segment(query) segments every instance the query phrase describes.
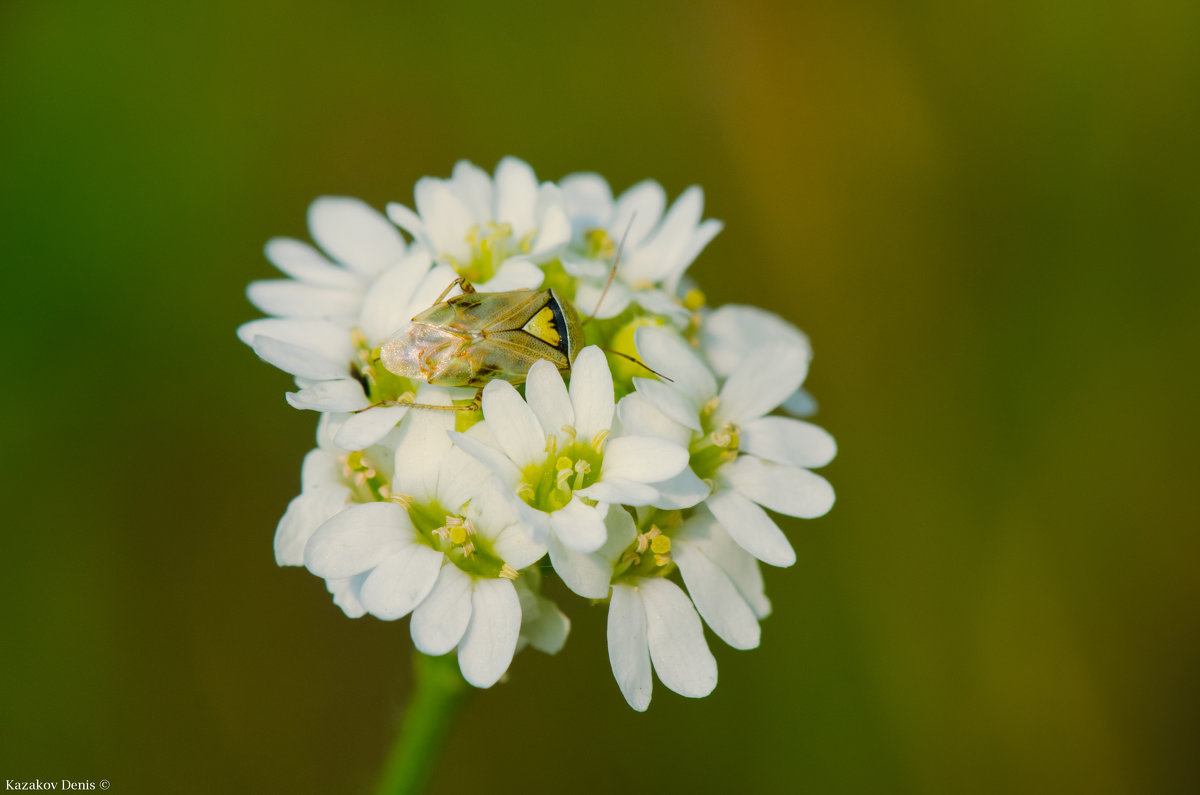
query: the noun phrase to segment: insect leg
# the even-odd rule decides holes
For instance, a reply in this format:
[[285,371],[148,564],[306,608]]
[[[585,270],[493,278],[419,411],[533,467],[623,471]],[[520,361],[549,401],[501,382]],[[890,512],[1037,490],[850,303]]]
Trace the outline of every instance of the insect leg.
[[450,291],[456,286],[461,287],[463,294],[476,292],[474,286],[464,277],[458,277],[444,290],[434,302],[434,305],[441,304]]
[[432,410],[459,412],[472,412],[481,409],[481,399],[482,389],[474,397],[468,405],[441,405],[418,403],[404,396],[396,400],[378,402],[353,413],[359,413],[375,407],[405,407]]
[[624,233],[617,247],[612,265],[606,282],[599,299],[590,316],[583,320],[581,325],[585,325],[593,319],[600,308],[615,278],[620,261],[623,248],[628,235],[636,216],[636,210],[631,216]]

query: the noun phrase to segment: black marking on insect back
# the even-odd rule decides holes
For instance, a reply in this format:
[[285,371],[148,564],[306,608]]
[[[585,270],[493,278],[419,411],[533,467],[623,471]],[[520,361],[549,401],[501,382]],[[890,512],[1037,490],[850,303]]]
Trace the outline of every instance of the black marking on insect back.
[[562,308],[553,293],[549,297],[546,305],[552,310],[554,317],[554,326],[558,333],[559,337],[558,344],[554,347],[565,356],[569,356],[569,351],[568,328]]

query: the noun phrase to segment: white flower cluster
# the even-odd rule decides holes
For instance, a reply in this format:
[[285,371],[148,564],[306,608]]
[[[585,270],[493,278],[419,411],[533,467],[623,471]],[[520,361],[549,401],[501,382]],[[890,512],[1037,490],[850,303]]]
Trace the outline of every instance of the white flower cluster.
[[[320,198],[309,208],[309,229],[320,250],[295,239],[273,239],[265,255],[287,278],[251,283],[248,298],[270,317],[251,321],[237,331],[259,357],[296,377],[290,405],[320,413],[316,446],[302,464],[302,493],[292,501],[278,526],[274,547],[279,565],[302,565],[321,578],[347,616],[410,617],[415,648],[432,656],[456,651],[463,677],[478,688],[496,683],[524,644],[553,654],[565,643],[570,622],[544,589],[554,577],[578,596],[608,604],[608,647],[615,679],[631,707],[644,711],[651,700],[652,668],[666,687],[687,697],[705,696],[716,686],[717,670],[700,621],[735,649],[755,648],[769,608],[758,563],[791,566],[795,552],[768,511],[809,519],[827,513],[835,497],[827,481],[811,471],[834,458],[835,440],[817,426],[775,411],[806,417],[816,407],[801,387],[812,353],[804,335],[779,317],[749,306],[704,307],[704,296],[682,282],[685,271],[722,225],[702,218],[703,192],[692,186],[669,206],[661,185],[643,181],[615,198],[606,180],[592,173],[540,184],[528,164],[507,157],[492,176],[467,161],[457,164],[450,179],[424,178],[415,187],[415,209],[391,203],[385,217],[355,198]],[[380,346],[411,327],[413,317],[433,306],[461,276],[475,286],[485,315],[496,292],[555,289],[585,319],[570,368],[532,357],[524,348],[496,349],[528,377],[488,381],[483,389],[433,385],[389,372],[380,359]],[[610,290],[604,291],[620,247],[620,258]]]

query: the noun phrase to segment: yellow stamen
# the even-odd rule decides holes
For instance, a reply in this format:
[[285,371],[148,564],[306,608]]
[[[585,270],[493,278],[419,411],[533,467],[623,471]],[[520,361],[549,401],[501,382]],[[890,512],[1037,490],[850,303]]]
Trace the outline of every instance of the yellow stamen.
[[705,305],[706,297],[704,293],[698,289],[693,288],[686,293],[683,299],[683,306],[690,311],[694,311]]

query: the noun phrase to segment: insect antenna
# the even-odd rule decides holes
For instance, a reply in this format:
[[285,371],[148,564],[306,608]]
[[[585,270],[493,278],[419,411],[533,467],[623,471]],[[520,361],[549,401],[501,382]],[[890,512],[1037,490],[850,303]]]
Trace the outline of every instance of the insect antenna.
[[631,216],[626,228],[618,245],[615,254],[612,267],[611,266],[607,280],[600,297],[591,315],[582,321],[581,326],[585,326],[593,319],[600,308],[615,278],[622,253],[623,248],[636,216],[636,210]]
[[601,347],[600,349],[607,353],[621,357],[647,370],[665,381],[673,383],[673,379],[670,378],[650,367],[636,357],[611,349]]

